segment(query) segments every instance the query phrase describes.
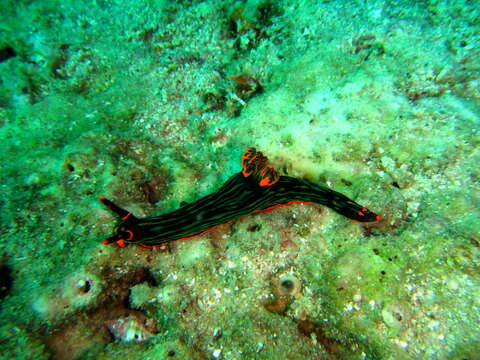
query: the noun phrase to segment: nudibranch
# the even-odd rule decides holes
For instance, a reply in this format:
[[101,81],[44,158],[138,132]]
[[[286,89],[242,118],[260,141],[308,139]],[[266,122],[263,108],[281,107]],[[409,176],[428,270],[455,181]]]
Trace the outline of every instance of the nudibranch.
[[158,246],[171,241],[196,237],[204,234],[223,224],[242,216],[269,210],[277,207],[294,203],[314,203],[323,205],[352,220],[365,223],[378,221],[380,217],[376,214],[340,193],[307,180],[286,176],[279,176],[274,168],[268,166],[268,160],[262,153],[254,148],[248,148],[242,155],[242,171],[233,175],[215,192],[201,198],[194,202],[185,204],[175,211],[155,216],[143,218],[138,218],[128,211],[123,209],[104,197],[99,197],[100,202],[120,217],[121,222],[114,231],[114,235],[104,240],[102,244],[109,244],[116,243],[122,247],[128,244],[136,244],[146,247]]

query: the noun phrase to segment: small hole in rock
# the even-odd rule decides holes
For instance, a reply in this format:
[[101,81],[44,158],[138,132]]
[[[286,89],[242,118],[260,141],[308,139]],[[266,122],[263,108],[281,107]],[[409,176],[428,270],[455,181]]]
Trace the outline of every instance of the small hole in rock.
[[79,280],[77,284],[79,292],[84,294],[88,293],[91,289],[91,282],[87,280]]
[[67,163],[66,162],[65,167],[69,172],[73,172],[75,169],[73,165],[69,163]]
[[289,290],[293,288],[294,286],[294,285],[293,281],[289,280],[283,280],[281,284],[284,288]]

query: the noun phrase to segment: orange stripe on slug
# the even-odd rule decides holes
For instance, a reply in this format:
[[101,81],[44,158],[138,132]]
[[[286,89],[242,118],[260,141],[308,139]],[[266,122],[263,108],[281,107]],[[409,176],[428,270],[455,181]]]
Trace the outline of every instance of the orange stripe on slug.
[[277,204],[267,208],[255,211],[255,213],[265,212],[276,208],[286,206],[294,203],[309,204],[314,202],[308,201],[288,201],[290,202],[279,204]]
[[[176,241],[181,240],[183,240],[195,238],[203,235],[223,225],[231,224],[233,222],[231,221],[227,221],[227,222],[220,224],[205,230],[197,234],[196,234],[189,236],[176,239]],[[148,245],[141,243],[138,244],[141,246],[147,248],[152,248],[165,245],[165,244],[152,245]]]
[[126,216],[122,217],[121,220],[125,220],[131,216],[132,214],[130,211]]

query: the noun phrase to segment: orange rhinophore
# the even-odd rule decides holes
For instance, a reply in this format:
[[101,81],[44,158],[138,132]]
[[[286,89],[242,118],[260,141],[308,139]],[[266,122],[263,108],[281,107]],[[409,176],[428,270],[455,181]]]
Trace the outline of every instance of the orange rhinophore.
[[264,156],[262,152],[258,151],[258,153],[255,148],[250,147],[243,153],[242,158],[242,173],[245,177],[249,177],[252,173],[255,178],[260,186],[270,186],[274,184],[279,181],[279,176],[274,168],[268,166],[268,158]]

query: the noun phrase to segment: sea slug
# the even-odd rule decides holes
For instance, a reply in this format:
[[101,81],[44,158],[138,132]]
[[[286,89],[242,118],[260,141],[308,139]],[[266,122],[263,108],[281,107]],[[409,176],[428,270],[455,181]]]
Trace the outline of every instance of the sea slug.
[[122,247],[128,244],[138,244],[145,247],[157,246],[175,240],[192,238],[205,234],[220,225],[231,221],[242,216],[272,209],[276,207],[294,203],[315,203],[323,205],[352,220],[360,222],[374,222],[379,220],[379,216],[340,193],[307,180],[286,176],[279,176],[275,170],[267,165],[267,158],[254,148],[248,148],[242,156],[242,171],[229,178],[216,192],[184,205],[172,212],[145,218],[137,218],[130,212],[121,208],[104,197],[99,197],[100,201],[108,208],[119,216],[122,220],[118,227],[114,229],[115,234],[102,242],[106,244],[116,243]]

